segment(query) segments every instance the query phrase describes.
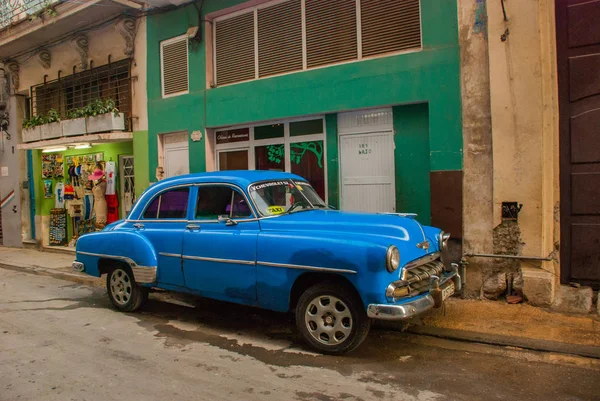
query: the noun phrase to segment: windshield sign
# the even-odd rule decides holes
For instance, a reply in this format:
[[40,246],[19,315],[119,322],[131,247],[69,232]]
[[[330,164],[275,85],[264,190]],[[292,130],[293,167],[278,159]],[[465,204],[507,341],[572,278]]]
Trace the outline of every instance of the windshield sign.
[[269,181],[252,184],[249,188],[249,193],[261,215],[266,216],[272,216],[299,211],[304,211],[319,208],[326,208],[328,207],[315,191],[309,183],[301,181],[285,180],[279,180],[277,181]]

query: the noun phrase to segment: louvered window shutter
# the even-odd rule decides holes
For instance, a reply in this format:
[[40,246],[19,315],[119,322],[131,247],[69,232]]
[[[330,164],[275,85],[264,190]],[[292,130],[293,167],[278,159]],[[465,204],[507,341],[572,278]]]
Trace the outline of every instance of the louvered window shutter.
[[215,22],[215,37],[216,67],[217,85],[223,85],[255,78],[254,23],[254,13],[250,12],[235,17]]
[[362,54],[365,57],[421,47],[421,32],[419,0],[361,0]]
[[163,97],[188,91],[188,40],[186,36],[179,39],[168,41],[162,43],[162,71]]
[[339,62],[357,59],[357,43],[356,0],[305,0],[306,28],[307,66],[309,68]]
[[262,9],[258,9],[258,34],[259,76],[263,77],[302,69],[302,16],[300,0],[292,0]]

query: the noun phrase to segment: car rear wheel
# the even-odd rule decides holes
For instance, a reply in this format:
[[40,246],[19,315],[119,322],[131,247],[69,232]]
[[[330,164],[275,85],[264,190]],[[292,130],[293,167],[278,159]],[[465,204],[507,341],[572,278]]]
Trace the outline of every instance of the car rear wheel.
[[149,288],[140,286],[136,284],[133,274],[129,266],[119,265],[111,270],[107,275],[107,291],[111,302],[117,309],[129,312],[137,310],[148,300]]
[[360,298],[352,291],[342,285],[326,282],[317,284],[307,289],[299,299],[296,309],[296,325],[303,339],[313,348],[321,353],[332,354],[342,354],[353,350],[359,346],[367,336],[370,326],[370,321],[365,312]]

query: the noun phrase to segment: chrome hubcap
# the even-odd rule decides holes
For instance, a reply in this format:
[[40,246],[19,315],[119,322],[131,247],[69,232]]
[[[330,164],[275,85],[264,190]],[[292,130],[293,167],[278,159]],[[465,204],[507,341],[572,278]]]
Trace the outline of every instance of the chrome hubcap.
[[335,345],[340,344],[347,340],[351,333],[353,321],[351,313],[347,306],[343,301],[336,297],[325,295],[314,298],[309,304],[305,313],[305,321],[309,332],[315,340],[327,345]]
[[110,284],[111,292],[115,301],[120,305],[124,305],[130,300],[132,293],[132,284],[129,276],[123,269],[117,269],[112,272],[110,280]]

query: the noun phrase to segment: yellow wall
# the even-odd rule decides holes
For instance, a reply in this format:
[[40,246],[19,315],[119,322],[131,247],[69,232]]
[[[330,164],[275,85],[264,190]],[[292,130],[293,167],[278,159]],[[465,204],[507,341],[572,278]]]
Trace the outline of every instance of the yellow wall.
[[[554,212],[559,200],[558,153],[558,115],[555,42],[554,2],[550,0],[505,2],[508,21],[504,20],[500,1],[487,2],[490,86],[493,150],[493,223],[495,227],[501,224],[501,203],[511,201],[524,204],[518,220],[523,244],[522,255],[552,257],[559,234],[558,220]],[[557,261],[533,265],[549,272],[557,279],[559,272]],[[505,41],[500,38],[508,29],[509,33]],[[532,263],[521,263],[522,268],[532,266]]]

